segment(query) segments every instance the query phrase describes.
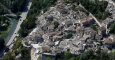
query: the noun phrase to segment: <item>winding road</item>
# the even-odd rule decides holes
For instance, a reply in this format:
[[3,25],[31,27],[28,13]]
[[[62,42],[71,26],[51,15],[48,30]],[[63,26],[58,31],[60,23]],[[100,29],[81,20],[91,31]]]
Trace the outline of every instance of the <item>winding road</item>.
[[12,47],[11,43],[12,44],[15,38],[18,34],[18,32],[22,23],[26,18],[32,4],[32,2],[30,1],[28,6],[26,7],[28,7],[28,11],[24,12],[22,12],[21,16],[20,14],[21,17],[18,22],[17,26],[13,34],[10,39],[7,43],[6,46],[9,46],[10,49]]

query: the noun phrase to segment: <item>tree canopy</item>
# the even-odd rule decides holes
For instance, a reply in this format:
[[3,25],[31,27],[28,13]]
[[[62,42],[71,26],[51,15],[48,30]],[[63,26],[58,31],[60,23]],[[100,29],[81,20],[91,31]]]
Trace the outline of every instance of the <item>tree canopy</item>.
[[5,42],[3,38],[0,38],[0,50],[2,50],[5,46]]
[[[36,17],[40,14],[41,11],[44,11],[45,12],[48,8],[54,4],[56,4],[54,3],[58,0],[32,0],[32,5],[30,10],[29,11],[28,16],[27,14],[27,19],[22,23],[21,28],[19,32],[20,36],[22,37],[26,37],[32,29],[36,27],[36,23],[35,23],[37,19]],[[58,25],[58,24],[54,27],[56,28]]]
[[107,17],[111,15],[112,14],[106,11],[105,10],[108,4],[108,2],[103,0],[102,1],[96,0],[65,0],[67,4],[68,3],[73,3],[71,4],[75,3],[73,4],[77,3],[75,4],[80,4],[84,6],[86,10],[87,10],[94,15],[97,19],[102,20],[106,19]]
[[[115,52],[108,53],[103,51],[104,50],[99,50],[96,52],[92,50],[89,50],[79,55],[74,55],[69,52],[66,52],[59,54],[58,53],[57,60],[115,60]],[[59,57],[60,56],[62,57]]]

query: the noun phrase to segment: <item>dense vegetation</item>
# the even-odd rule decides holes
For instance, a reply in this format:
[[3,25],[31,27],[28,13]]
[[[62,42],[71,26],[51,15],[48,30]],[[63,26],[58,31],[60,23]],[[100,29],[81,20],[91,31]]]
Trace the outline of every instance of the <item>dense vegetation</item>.
[[110,32],[111,34],[115,34],[115,22],[114,22],[110,25],[109,29],[110,27]]
[[21,55],[20,59],[23,60],[30,60],[31,59],[30,56],[30,50],[29,49],[24,47],[22,44],[22,41],[19,37],[15,42],[15,43],[12,49],[12,52],[8,52],[3,58],[3,60],[16,60],[16,56],[20,54],[21,54]]
[[22,37],[26,37],[31,30],[32,29],[34,28],[36,24],[35,25],[35,20],[33,21],[32,19],[28,19],[28,18],[22,23],[21,28],[19,31],[19,35]]
[[8,14],[10,13],[7,8],[4,8],[6,7],[2,4],[1,3],[0,1],[0,34],[2,30],[3,31],[6,31],[9,25],[9,19],[6,17],[1,15]]
[[10,12],[6,9],[8,8],[4,8],[4,7],[1,3],[0,6],[0,15],[9,14]]
[[3,31],[7,30],[7,29],[9,25],[9,21],[6,17],[0,16],[0,32]]
[[5,46],[5,42],[3,38],[0,38],[0,52]]
[[71,53],[67,52],[61,53],[63,54],[58,54],[57,56],[57,60],[115,60],[115,52],[109,53],[107,53],[103,51],[99,50],[95,52],[91,50],[88,51],[80,55],[72,55]]
[[78,4],[80,4],[84,6],[86,10],[87,10],[92,13],[95,17],[101,20],[107,19],[105,18],[111,15],[109,12],[105,11],[106,7],[107,7],[108,3],[107,1],[103,1],[103,0],[102,1],[96,0],[65,0],[67,4],[68,3],[72,3],[73,5],[73,3]]
[[90,26],[91,28],[97,32],[98,32],[98,26],[95,24],[94,24]]
[[[26,1],[27,2],[30,0],[0,0],[0,36],[1,36],[5,34],[1,32],[6,32],[6,34],[10,25],[10,20],[11,19],[15,19],[12,17],[4,15],[6,14],[15,14],[15,15],[25,10],[27,8],[24,6],[28,6],[27,5]],[[15,18],[16,20],[18,19],[16,18]],[[9,19],[9,18],[10,18],[10,19]]]
[[3,60],[15,60],[14,56],[12,56],[12,52],[11,54],[10,52],[6,54],[3,58]]
[[37,18],[36,18],[40,13],[43,9],[44,13],[48,8],[56,2],[56,0],[32,0],[32,4],[31,9],[30,9],[26,20],[22,23],[20,31],[19,30],[19,35],[22,37],[26,37],[31,30],[36,26],[36,23],[35,22]]
[[22,12],[23,10],[23,8],[21,7],[26,6],[25,4],[27,3],[24,3],[30,1],[28,0],[0,0],[0,3],[3,7],[4,5],[4,9],[5,7],[8,11],[9,10],[14,13]]
[[[15,18],[12,18],[12,15],[11,17],[4,15],[7,14],[14,14],[18,16],[19,13],[25,11],[27,11],[26,7],[28,4],[26,3],[30,1],[28,0],[0,0],[0,36],[1,38],[2,34],[5,34],[2,32],[6,32],[8,29],[10,25],[10,21],[11,23],[10,18],[12,20],[13,19]],[[19,38],[15,43],[13,47],[12,52],[8,52],[3,58],[3,60],[15,60],[15,58],[20,52],[21,56],[21,60],[30,60],[30,50],[22,46],[24,45],[21,44],[21,40]],[[4,39],[0,38],[0,49],[1,51],[4,47],[5,49],[5,43]],[[16,18],[15,20],[17,20]]]
[[1,16],[0,17],[0,37],[4,38],[5,37],[5,33],[7,33],[10,23],[10,21],[7,17]]

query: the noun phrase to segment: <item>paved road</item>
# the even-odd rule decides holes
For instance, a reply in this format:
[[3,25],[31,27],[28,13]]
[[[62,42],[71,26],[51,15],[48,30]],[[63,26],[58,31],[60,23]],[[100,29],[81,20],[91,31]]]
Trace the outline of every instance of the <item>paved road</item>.
[[10,46],[13,42],[14,39],[17,35],[20,28],[20,26],[22,23],[26,18],[29,10],[32,4],[32,2],[29,2],[28,9],[28,11],[27,12],[23,12],[20,16],[22,17],[20,18],[16,28],[13,34],[10,39],[6,45],[6,46]]

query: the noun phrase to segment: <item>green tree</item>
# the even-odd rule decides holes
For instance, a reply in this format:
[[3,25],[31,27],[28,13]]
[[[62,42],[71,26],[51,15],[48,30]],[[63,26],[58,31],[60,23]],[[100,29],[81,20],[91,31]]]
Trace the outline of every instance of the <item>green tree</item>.
[[110,60],[115,60],[115,51],[109,54],[110,56]]
[[115,23],[112,23],[110,27],[110,32],[111,34],[115,34]]
[[94,59],[95,55],[94,57],[94,52],[91,50],[90,50],[86,52],[82,54],[81,53],[80,60],[89,60]]
[[1,51],[4,47],[5,49],[5,42],[3,38],[0,38],[0,49]]
[[28,35],[29,31],[26,29],[21,28],[19,31],[19,35],[22,37],[26,37]]
[[16,39],[18,40],[16,40],[12,49],[16,56],[17,55],[21,52],[21,51],[23,47],[22,42],[23,41],[19,38]]
[[9,52],[6,54],[5,55],[3,58],[3,60],[15,60],[15,57],[11,55],[13,54]]
[[76,58],[74,57],[69,58],[71,59],[67,59],[70,60],[76,60]]
[[30,50],[24,47],[21,49],[21,56],[22,54],[21,60],[31,60],[30,55]]
[[46,60],[52,60],[51,57],[47,57]]
[[59,22],[55,21],[54,22],[54,29],[58,28],[59,24]]
[[71,58],[72,56],[72,54],[68,51],[66,52],[64,52],[64,60],[67,60]]

